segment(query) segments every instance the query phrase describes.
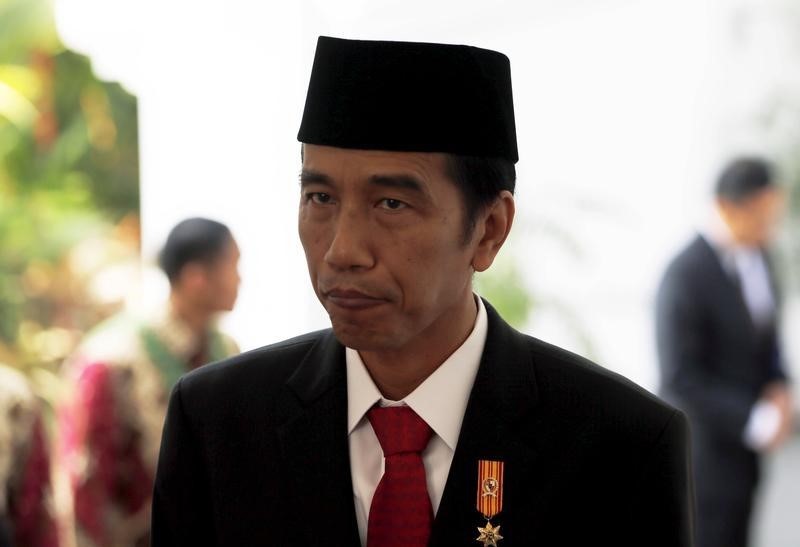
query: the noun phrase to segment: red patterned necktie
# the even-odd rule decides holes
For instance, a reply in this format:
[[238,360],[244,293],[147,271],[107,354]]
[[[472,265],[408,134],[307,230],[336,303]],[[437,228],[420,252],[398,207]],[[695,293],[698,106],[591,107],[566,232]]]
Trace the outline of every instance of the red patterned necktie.
[[428,494],[424,467],[421,455],[433,433],[429,425],[408,406],[388,407],[375,406],[366,414],[381,445],[385,459],[385,470],[373,496],[368,519],[367,547],[425,547],[429,539],[433,517],[432,505]]

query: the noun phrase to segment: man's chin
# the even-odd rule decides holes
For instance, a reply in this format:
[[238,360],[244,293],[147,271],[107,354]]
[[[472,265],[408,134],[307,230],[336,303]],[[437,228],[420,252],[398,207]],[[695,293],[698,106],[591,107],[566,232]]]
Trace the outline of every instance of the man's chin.
[[396,338],[389,333],[385,333],[358,325],[332,320],[332,326],[334,333],[337,338],[344,346],[360,351],[376,351],[384,349],[391,349]]

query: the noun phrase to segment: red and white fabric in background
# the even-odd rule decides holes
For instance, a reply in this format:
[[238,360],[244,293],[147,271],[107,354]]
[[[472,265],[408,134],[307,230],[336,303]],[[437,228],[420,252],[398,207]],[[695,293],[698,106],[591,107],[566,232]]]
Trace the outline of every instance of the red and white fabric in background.
[[109,319],[91,331],[76,352],[63,366],[70,393],[59,413],[59,460],[70,485],[77,547],[149,546],[150,503],[163,423],[170,391],[178,376],[199,365],[236,354],[239,350],[233,340],[212,328],[201,340],[168,308],[161,313],[144,321],[124,313]]
[[25,377],[16,370],[0,365],[0,545],[5,541],[13,545],[32,547],[59,547],[52,492],[49,445],[42,417],[41,408]]

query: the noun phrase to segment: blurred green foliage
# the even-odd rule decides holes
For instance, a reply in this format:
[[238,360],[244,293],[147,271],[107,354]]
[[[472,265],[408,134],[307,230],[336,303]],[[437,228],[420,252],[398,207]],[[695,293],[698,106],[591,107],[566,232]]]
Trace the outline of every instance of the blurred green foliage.
[[474,281],[476,292],[487,299],[498,311],[508,323],[519,329],[524,328],[534,303],[533,298],[527,289],[517,264],[511,255],[500,253],[491,268],[475,276]]
[[55,366],[59,353],[38,354],[24,337],[38,335],[51,329],[80,331],[96,319],[77,282],[69,257],[70,250],[88,238],[112,234],[119,224],[139,211],[137,99],[117,84],[98,81],[87,58],[64,47],[56,33],[50,2],[43,0],[0,0],[0,360],[25,369],[40,366]]

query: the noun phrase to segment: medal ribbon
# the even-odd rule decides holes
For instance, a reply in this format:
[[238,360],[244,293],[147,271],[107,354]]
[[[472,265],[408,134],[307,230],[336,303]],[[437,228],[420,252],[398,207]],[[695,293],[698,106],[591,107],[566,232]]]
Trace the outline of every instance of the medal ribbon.
[[502,510],[503,504],[503,486],[504,462],[500,461],[484,460],[479,460],[478,465],[477,498],[477,509],[487,520],[492,518]]

